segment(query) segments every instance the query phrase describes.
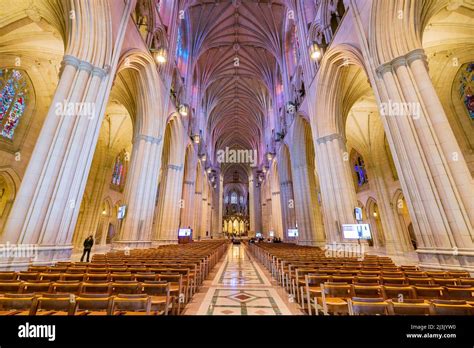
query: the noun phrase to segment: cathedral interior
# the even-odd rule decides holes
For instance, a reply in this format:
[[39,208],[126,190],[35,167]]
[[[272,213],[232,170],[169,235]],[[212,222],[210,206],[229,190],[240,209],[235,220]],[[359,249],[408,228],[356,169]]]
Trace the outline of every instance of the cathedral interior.
[[[159,315],[241,315],[474,314],[474,1],[465,0],[0,0],[0,315],[16,310],[37,314],[47,310],[75,314],[88,304],[87,292],[107,295],[107,314],[136,312]],[[30,293],[31,308],[8,308],[8,293]],[[77,295],[76,308],[62,308],[45,294],[63,293]],[[391,300],[400,296],[402,285],[407,297],[421,301],[404,307]],[[335,295],[337,285],[352,295]],[[136,294],[129,302],[120,294]]]

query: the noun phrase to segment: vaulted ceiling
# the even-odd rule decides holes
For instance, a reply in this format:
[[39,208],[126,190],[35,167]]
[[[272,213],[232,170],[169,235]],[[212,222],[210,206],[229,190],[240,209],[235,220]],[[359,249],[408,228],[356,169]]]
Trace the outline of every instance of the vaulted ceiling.
[[[281,83],[281,60],[283,49],[283,37],[285,14],[285,7],[282,1],[224,1],[189,1],[187,9],[189,16],[189,32],[188,37],[191,42],[190,56],[194,58],[192,73],[194,90],[200,90],[200,99],[206,134],[211,157],[215,156],[215,151],[228,147],[232,149],[262,150],[264,140],[264,130],[276,90]],[[226,166],[226,172],[242,171],[241,166]]]

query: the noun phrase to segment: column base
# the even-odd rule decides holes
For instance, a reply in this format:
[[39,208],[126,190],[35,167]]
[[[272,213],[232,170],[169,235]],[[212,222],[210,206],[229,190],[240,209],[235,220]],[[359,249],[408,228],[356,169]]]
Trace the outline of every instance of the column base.
[[0,245],[0,270],[10,271],[23,270],[27,269],[30,265],[41,266],[48,266],[60,261],[70,261],[73,248],[73,245],[65,245],[53,246],[29,244],[12,245],[8,243]]
[[434,269],[457,270],[462,269],[474,274],[474,249],[446,249],[418,248],[416,252],[420,261],[420,266],[424,268]]
[[128,240],[130,241],[124,240],[120,240],[122,241],[114,241],[112,244],[111,250],[122,250],[126,248],[133,249],[142,249],[149,248],[153,245],[151,241],[134,241]]

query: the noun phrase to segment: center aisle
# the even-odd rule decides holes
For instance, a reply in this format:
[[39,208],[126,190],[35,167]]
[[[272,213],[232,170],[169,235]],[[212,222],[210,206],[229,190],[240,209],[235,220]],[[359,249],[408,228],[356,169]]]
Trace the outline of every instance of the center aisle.
[[231,245],[221,265],[216,267],[218,270],[213,279],[205,281],[201,290],[193,298],[184,311],[184,315],[298,315],[302,314],[297,305],[288,301],[288,296],[282,287],[278,286],[271,278],[268,272],[260,267],[257,261],[252,258],[244,245]]

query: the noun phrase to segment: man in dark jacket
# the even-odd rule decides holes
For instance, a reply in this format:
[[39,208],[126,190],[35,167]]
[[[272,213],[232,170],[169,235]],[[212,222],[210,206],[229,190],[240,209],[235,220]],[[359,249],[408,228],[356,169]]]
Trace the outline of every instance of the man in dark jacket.
[[85,239],[84,244],[83,242],[84,250],[81,258],[81,262],[83,262],[84,256],[87,254],[86,262],[89,262],[89,260],[91,249],[94,243],[94,241],[92,235],[89,236],[89,237]]

